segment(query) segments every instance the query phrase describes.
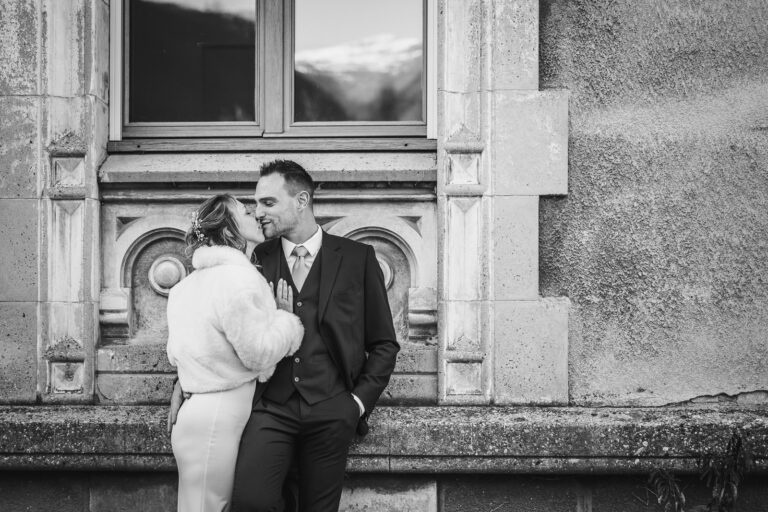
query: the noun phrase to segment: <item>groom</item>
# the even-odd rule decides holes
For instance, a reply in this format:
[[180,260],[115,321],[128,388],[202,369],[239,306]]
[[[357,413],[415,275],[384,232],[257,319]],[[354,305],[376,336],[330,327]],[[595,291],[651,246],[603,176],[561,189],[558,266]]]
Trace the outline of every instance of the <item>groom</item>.
[[279,363],[272,379],[256,388],[251,416],[243,434],[236,468],[232,507],[235,512],[284,511],[282,489],[290,466],[294,462],[298,470],[298,499],[300,512],[336,512],[339,505],[348,450],[356,431],[363,436],[368,431],[367,418],[390,379],[399,347],[396,338],[382,273],[372,247],[326,233],[317,225],[313,212],[314,183],[308,173],[297,163],[285,159],[262,165],[256,191],[256,214],[268,241],[257,247],[254,253],[267,280],[275,284],[284,279],[291,287],[295,312],[306,328],[300,351]]

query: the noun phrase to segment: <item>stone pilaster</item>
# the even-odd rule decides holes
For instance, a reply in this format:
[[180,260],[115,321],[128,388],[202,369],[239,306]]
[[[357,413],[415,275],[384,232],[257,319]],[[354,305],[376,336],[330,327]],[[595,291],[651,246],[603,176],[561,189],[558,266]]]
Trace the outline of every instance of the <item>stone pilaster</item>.
[[41,201],[41,238],[40,335],[38,389],[45,402],[89,402],[93,400],[95,347],[98,339],[99,259],[99,203],[96,172],[105,155],[107,123],[106,95],[108,86],[105,79],[108,25],[108,7],[103,0],[66,1],[48,0],[41,3],[44,19],[40,43],[43,66],[41,76],[42,96],[41,135],[44,143],[41,161],[44,177]]
[[491,205],[488,199],[489,183],[485,153],[483,118],[484,37],[487,2],[467,0],[442,2],[438,22],[438,210],[441,226],[439,233],[439,329],[440,347],[438,400],[442,403],[488,403],[490,399],[490,370],[487,356],[491,325],[490,292],[488,269],[490,264],[490,225]]
[[439,24],[438,208],[441,220],[440,244],[440,402],[445,403],[567,403],[567,299],[540,299],[538,277],[538,196],[567,193],[568,104],[566,91],[538,91],[538,1],[461,0],[443,2]]

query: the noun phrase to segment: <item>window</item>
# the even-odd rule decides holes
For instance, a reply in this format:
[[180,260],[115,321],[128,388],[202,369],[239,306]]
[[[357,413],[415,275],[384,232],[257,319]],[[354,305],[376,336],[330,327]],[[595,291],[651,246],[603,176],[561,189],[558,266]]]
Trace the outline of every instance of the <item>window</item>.
[[434,62],[428,62],[435,30],[427,15],[434,0],[184,0],[112,0],[112,55],[111,140],[127,137],[422,137],[427,135],[428,118],[434,114]]

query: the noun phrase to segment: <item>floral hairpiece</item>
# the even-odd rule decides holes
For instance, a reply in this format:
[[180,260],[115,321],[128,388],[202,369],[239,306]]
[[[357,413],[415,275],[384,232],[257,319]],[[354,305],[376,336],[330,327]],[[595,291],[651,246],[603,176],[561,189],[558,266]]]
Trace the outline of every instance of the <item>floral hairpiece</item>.
[[205,241],[206,237],[202,231],[201,225],[197,211],[192,212],[192,225],[193,231],[199,242]]

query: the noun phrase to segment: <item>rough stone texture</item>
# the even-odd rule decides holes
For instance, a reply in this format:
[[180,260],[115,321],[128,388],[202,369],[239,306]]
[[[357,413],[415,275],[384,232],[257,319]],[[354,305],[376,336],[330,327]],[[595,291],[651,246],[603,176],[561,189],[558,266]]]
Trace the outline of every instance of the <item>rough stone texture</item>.
[[[109,36],[110,27],[109,10],[109,2],[95,0],[91,5],[91,38],[87,38],[85,42],[86,51],[90,51],[92,64],[88,93],[106,104],[109,100],[109,47],[110,43]],[[102,138],[105,142],[108,137],[104,133]]]
[[390,405],[423,404],[435,404],[437,395],[437,376],[434,374],[412,375],[394,374],[391,378],[389,384],[380,398],[380,403]]
[[[635,479],[631,479],[614,476],[605,476],[583,480],[584,487],[591,496],[592,512],[656,512],[662,509],[657,503],[654,495],[648,487],[647,478],[639,477]],[[741,512],[765,512],[768,508],[768,486],[762,478],[748,474],[738,487],[738,498],[734,510]],[[686,502],[685,510],[697,511],[707,504],[711,498],[711,492],[700,478],[696,476],[680,476],[678,480],[679,485],[685,494]]]
[[[460,0],[452,2],[445,2],[443,15],[442,32],[438,37],[443,42],[438,49],[445,64],[438,86],[442,91],[458,93],[466,93],[479,92],[482,86],[481,82],[483,57],[482,50],[484,22],[483,2],[479,0]],[[449,118],[444,120],[446,128],[453,126],[454,119]]]
[[37,472],[33,473],[19,472],[0,472],[0,510],[11,512],[82,512],[88,510],[88,478],[87,474],[52,472]]
[[537,301],[497,301],[495,305],[495,317],[494,396],[496,404],[568,404],[568,299],[544,299]]
[[[657,504],[656,498],[648,484],[648,479],[640,476],[634,480],[615,476],[603,476],[602,478],[584,479],[585,495],[590,497],[593,512],[613,512],[619,510],[623,512],[656,512],[664,509]],[[679,484],[685,495],[686,501],[685,510],[691,510],[698,505],[705,505],[712,496],[700,479],[695,476],[684,476],[679,479]],[[752,489],[747,490],[743,486],[739,493],[753,494]],[[743,508],[739,506],[737,511],[760,510],[752,508]]]
[[0,96],[11,95],[29,95],[37,93],[37,73],[38,61],[37,42],[39,18],[37,0],[0,0]]
[[141,345],[112,345],[99,348],[97,352],[97,371],[122,372],[141,372],[176,373],[175,367],[171,366],[168,360],[165,344],[157,343]]
[[539,298],[538,209],[539,198],[535,196],[496,196],[493,202],[495,228],[493,239],[493,270],[494,274],[493,295],[496,300],[533,300]]
[[[768,410],[751,411],[711,408],[629,409],[444,407],[380,407],[372,412],[370,434],[353,445],[348,466],[352,472],[413,473],[436,474],[442,473],[645,474],[655,466],[682,472],[697,472],[696,458],[705,452],[722,453],[732,432],[739,430],[752,454],[756,472],[768,473]],[[165,406],[112,407],[108,406],[74,406],[26,407],[0,407],[0,469],[104,469],[165,470],[174,468],[169,437],[165,429],[167,410]]]
[[0,302],[0,403],[34,403],[36,395],[37,367],[37,341],[36,334],[37,312],[37,304],[32,302]]
[[578,488],[573,478],[550,478],[502,477],[494,476],[478,478],[458,477],[442,480],[439,485],[443,491],[442,512],[473,512],[484,510],[499,512],[571,512],[575,510]]
[[437,486],[434,480],[411,476],[407,478],[387,476],[369,476],[356,476],[348,480],[343,491],[339,511],[344,512],[437,512]]
[[91,65],[90,56],[85,50],[85,41],[91,37],[87,20],[90,15],[91,0],[72,0],[65,2],[47,0],[41,3],[44,18],[42,39],[44,58],[44,66],[43,83],[48,95],[52,98],[60,98],[83,97],[87,91],[86,84]]
[[[541,477],[452,475],[432,479],[409,475],[353,474],[345,483],[340,512],[438,512],[518,511],[619,512],[656,512],[661,510],[647,488],[645,477]],[[175,472],[151,473],[121,471],[108,472],[0,472],[0,510],[11,512],[40,512],[45,511],[68,512],[174,512],[176,508],[177,476]],[[764,475],[749,475],[739,487],[739,497],[735,510],[739,512],[766,512],[768,482]],[[687,498],[687,511],[706,502],[709,494],[698,477],[682,477],[680,481]]]
[[96,390],[100,404],[158,404],[167,403],[172,392],[175,374],[163,374],[157,373],[141,374],[99,373],[96,379]]
[[541,5],[541,81],[543,86],[571,90],[569,197],[543,200],[540,206],[541,295],[568,295],[572,302],[570,325],[570,391],[572,404],[660,404],[685,401],[702,395],[735,394],[768,389],[768,344],[768,301],[766,244],[768,239],[768,69],[768,4],[762,0],[684,1],[544,1]]
[[38,106],[36,100],[30,98],[12,97],[0,97],[0,198],[33,198],[37,196],[37,126]]
[[33,199],[5,199],[0,202],[0,238],[3,242],[0,247],[0,301],[37,301],[38,270],[37,265],[38,223],[38,202]]
[[140,473],[129,476],[125,474],[107,474],[101,473],[93,476],[91,480],[89,512],[168,512],[175,511],[177,506],[177,475],[172,473]]
[[491,45],[491,89],[534,90],[538,89],[539,57],[538,19],[539,0],[519,0],[512,2],[493,2],[492,13],[494,41]]
[[558,90],[521,92],[501,90],[492,92],[492,126],[491,141],[494,193],[498,195],[539,195],[567,193],[568,163],[568,91]]

